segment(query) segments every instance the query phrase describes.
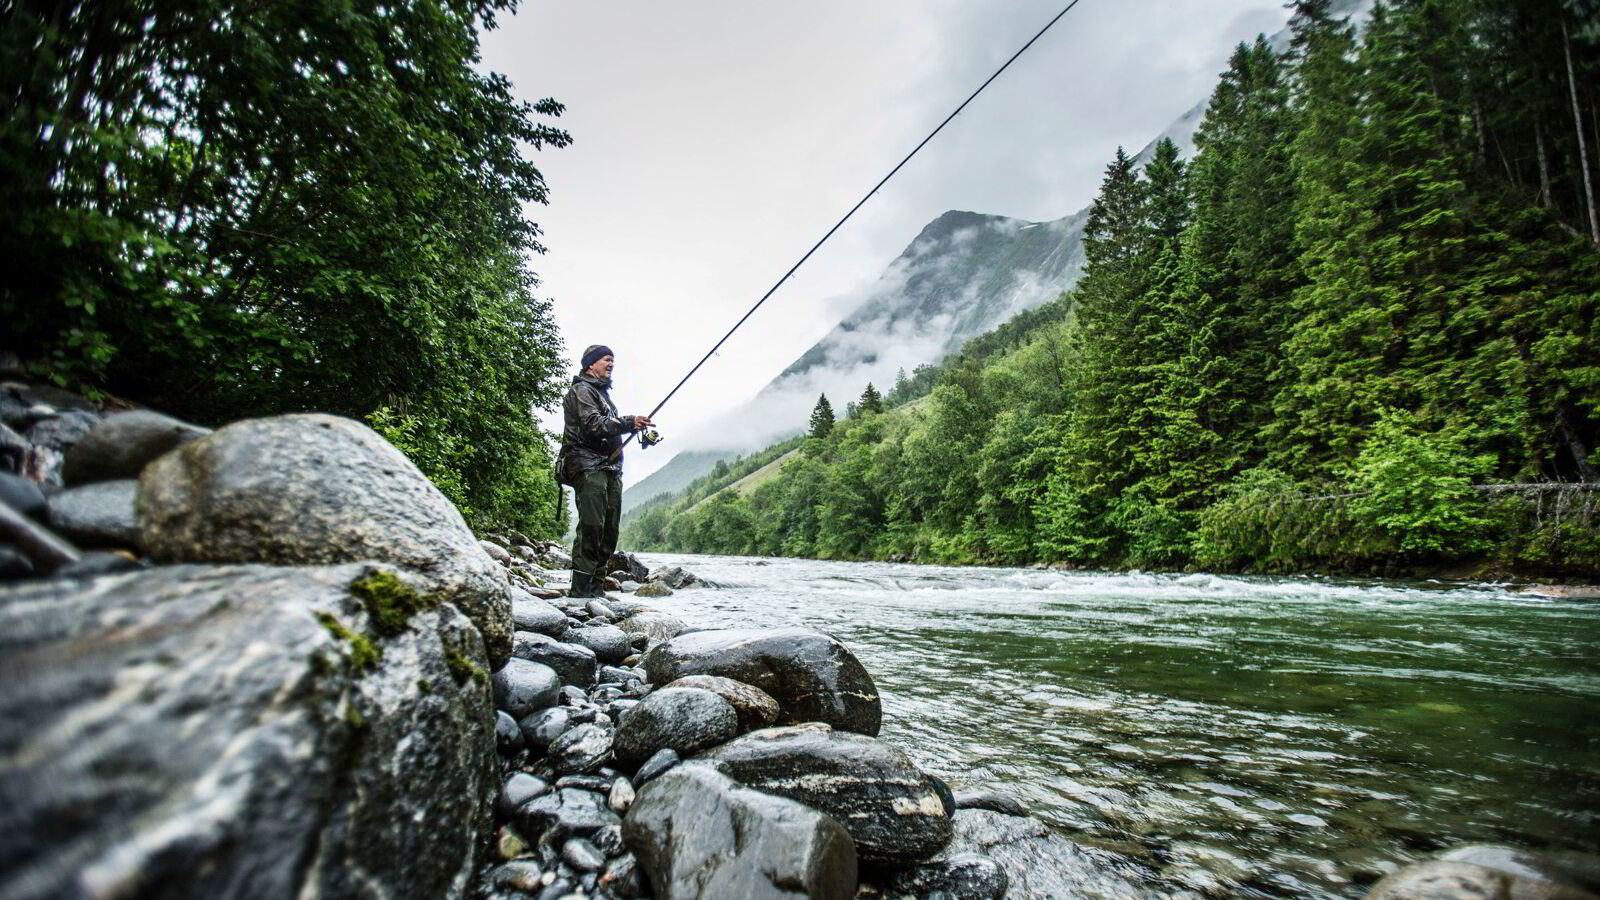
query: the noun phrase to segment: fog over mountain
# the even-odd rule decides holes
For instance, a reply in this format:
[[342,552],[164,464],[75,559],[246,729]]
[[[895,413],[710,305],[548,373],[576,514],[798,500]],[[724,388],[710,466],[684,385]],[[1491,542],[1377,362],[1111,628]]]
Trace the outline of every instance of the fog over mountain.
[[[801,432],[819,395],[826,394],[839,414],[870,382],[884,391],[893,385],[898,372],[941,360],[972,338],[1071,288],[1085,263],[1082,241],[1088,206],[1070,215],[1047,222],[1030,222],[1003,216],[952,210],[931,221],[860,296],[840,298],[839,306],[850,311],[838,325],[773,379],[756,396],[698,431],[669,463],[624,491],[624,510],[630,510],[656,496],[677,491],[712,469],[717,461],[749,453]],[[1186,160],[1194,154],[1195,138],[1210,98],[1203,98],[1143,147],[1136,158],[1146,163],[1160,139],[1172,139]],[[1370,11],[1373,0],[1335,0],[1332,11],[1361,20]],[[1279,52],[1288,48],[1291,35],[1287,27],[1267,39]]]

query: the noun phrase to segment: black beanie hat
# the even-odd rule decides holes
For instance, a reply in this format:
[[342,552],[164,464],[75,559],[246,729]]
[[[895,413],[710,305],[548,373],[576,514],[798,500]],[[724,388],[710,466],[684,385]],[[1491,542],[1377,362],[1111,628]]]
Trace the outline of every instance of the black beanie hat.
[[613,351],[604,345],[591,345],[584,352],[581,358],[581,368],[586,370],[598,360],[605,356],[610,355],[614,356]]

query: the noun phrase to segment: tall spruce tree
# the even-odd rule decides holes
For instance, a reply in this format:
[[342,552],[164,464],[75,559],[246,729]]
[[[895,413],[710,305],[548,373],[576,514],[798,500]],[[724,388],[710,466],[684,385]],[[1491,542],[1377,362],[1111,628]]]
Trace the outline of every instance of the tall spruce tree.
[[856,405],[858,412],[864,415],[884,412],[884,408],[881,394],[870,381],[864,389]]
[[821,394],[814,408],[809,419],[809,438],[826,438],[832,431],[835,424],[835,416],[831,404],[825,394]]

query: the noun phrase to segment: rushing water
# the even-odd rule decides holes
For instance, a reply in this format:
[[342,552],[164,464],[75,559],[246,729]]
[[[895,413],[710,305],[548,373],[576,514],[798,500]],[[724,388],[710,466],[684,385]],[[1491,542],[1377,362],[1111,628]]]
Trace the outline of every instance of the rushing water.
[[846,641],[873,674],[886,705],[883,737],[908,751],[923,768],[957,785],[990,785],[1016,797],[1075,840],[1122,852],[1159,880],[1219,896],[1360,896],[1371,881],[1399,864],[1463,842],[1495,842],[1535,849],[1600,851],[1600,602],[1543,600],[1497,587],[1365,581],[1090,573],[649,554],[649,564],[679,564],[719,585],[715,590],[689,589],[655,603],[695,626],[808,624]]

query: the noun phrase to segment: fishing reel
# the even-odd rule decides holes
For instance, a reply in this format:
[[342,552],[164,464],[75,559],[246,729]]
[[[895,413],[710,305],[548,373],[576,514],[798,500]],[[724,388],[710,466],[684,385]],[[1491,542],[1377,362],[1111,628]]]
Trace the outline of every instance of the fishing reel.
[[648,448],[660,443],[665,439],[653,428],[647,428],[639,432],[639,444],[641,448]]

